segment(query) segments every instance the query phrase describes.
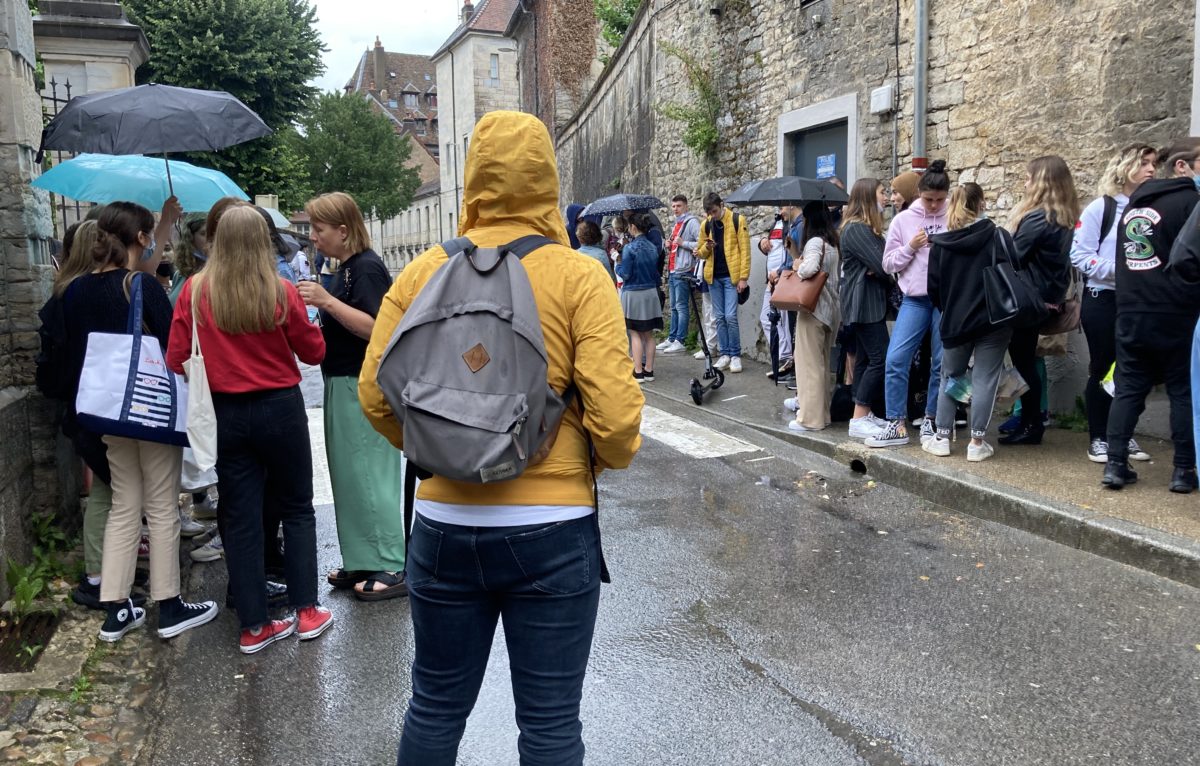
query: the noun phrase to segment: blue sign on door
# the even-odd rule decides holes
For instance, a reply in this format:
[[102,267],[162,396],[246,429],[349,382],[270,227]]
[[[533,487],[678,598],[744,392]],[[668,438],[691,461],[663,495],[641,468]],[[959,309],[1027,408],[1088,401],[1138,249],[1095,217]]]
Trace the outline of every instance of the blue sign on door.
[[819,179],[826,179],[836,176],[836,154],[829,154],[827,155],[818,155],[816,163],[817,170],[816,177]]

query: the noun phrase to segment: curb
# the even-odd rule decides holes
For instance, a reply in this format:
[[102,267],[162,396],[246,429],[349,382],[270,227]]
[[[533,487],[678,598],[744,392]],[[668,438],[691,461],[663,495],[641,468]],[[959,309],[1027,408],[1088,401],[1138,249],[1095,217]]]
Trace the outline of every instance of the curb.
[[[832,459],[854,470],[953,510],[1035,534],[1043,538],[1128,565],[1200,589],[1200,542],[1064,503],[1060,503],[980,477],[962,475],[949,469],[916,460],[896,450],[874,449],[852,442],[835,442],[798,432],[740,420],[710,408],[703,412],[742,425]],[[691,403],[645,387],[647,396],[694,408]]]

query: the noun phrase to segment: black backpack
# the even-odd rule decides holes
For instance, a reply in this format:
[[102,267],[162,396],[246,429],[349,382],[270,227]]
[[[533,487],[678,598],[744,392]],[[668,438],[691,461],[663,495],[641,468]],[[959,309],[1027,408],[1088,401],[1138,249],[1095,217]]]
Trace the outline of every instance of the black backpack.
[[41,322],[38,332],[40,343],[40,350],[35,359],[36,366],[35,381],[37,389],[48,398],[66,402],[70,400],[74,391],[74,386],[69,373],[69,366],[65,320],[63,305],[66,296],[60,297],[52,295],[38,312],[38,316]]

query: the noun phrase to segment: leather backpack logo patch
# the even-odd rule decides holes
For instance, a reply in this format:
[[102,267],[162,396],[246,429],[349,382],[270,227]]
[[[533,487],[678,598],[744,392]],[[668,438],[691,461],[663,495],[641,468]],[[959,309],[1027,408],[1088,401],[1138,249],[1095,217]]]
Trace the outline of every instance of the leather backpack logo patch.
[[472,373],[477,373],[487,365],[491,360],[489,355],[483,345],[480,342],[470,349],[461,356]]

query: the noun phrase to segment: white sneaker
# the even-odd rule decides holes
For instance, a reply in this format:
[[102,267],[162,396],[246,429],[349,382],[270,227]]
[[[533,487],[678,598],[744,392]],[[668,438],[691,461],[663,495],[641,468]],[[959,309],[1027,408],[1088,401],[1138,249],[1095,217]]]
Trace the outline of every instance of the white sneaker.
[[1143,461],[1147,461],[1151,460],[1151,455],[1143,450],[1132,437],[1128,444],[1128,451],[1127,456],[1129,460]]
[[224,554],[223,544],[219,532],[208,542],[202,546],[191,551],[190,555],[194,562],[207,562],[219,560]]
[[785,398],[784,405],[785,409],[791,412],[796,412],[798,409],[798,402],[797,398]]
[[805,432],[819,430],[807,427],[798,421],[793,420],[788,423],[789,430],[800,432]]
[[740,373],[743,371],[741,357],[735,356],[731,358],[729,365],[729,373]]
[[669,340],[665,340],[656,345],[656,351],[662,351],[668,347],[672,343],[673,342]]
[[936,437],[936,433],[934,423],[927,417],[922,420],[920,430],[920,440],[923,446],[928,441]]
[[667,354],[677,353],[686,350],[684,344],[677,340],[670,342],[668,345],[661,349],[662,353]]
[[934,436],[922,441],[922,449],[926,452],[932,455],[942,457],[949,456],[951,453],[949,439]]
[[854,418],[849,421],[848,436],[855,439],[862,439],[879,436],[883,430],[883,426],[875,423],[869,415],[859,418]]
[[701,360],[705,359],[705,353],[702,349],[693,354],[694,359]]
[[884,418],[881,418],[871,413],[865,416],[875,425],[880,429],[885,429],[889,425],[890,421]]
[[714,364],[714,368],[719,370],[723,370],[729,367],[731,363],[730,357],[725,355],[721,355]]
[[186,512],[180,506],[179,510],[180,528],[180,536],[184,538],[191,538],[203,534],[208,531],[209,527],[196,521]]
[[968,446],[967,453],[967,458],[968,462],[982,462],[994,455],[994,449],[986,440],[977,446],[971,441]]

